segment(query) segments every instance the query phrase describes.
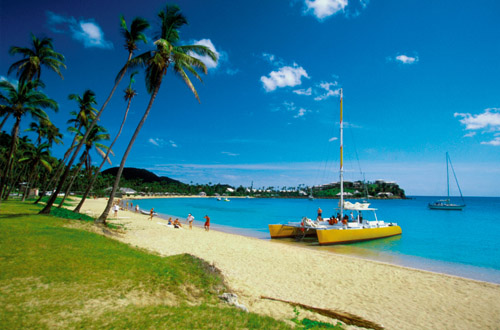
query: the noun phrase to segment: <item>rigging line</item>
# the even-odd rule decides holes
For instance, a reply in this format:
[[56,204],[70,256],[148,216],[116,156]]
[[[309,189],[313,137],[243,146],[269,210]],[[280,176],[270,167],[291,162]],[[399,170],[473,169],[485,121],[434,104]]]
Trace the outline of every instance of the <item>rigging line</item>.
[[463,203],[465,204],[461,190],[461,189],[458,182],[453,166],[451,161],[451,157],[450,159],[448,155],[449,162],[454,176],[454,177],[458,188],[460,193],[461,198]]

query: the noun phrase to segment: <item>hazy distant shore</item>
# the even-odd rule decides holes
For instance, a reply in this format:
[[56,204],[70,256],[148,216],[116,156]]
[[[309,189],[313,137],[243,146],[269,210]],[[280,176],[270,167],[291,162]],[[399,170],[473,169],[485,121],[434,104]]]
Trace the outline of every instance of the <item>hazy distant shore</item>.
[[[190,253],[206,260],[221,269],[230,286],[240,297],[240,301],[248,307],[250,311],[282,318],[293,318],[293,309],[287,304],[260,299],[262,295],[301,303],[317,307],[346,311],[384,325],[387,329],[464,328],[492,329],[500,325],[499,285],[381,263],[288,245],[275,242],[215,231],[206,232],[197,226],[194,230],[166,228],[165,221],[154,217],[153,221],[147,221],[148,216],[129,211],[119,211],[117,220],[111,217],[110,222],[123,224],[126,228],[124,233],[115,238],[126,243],[151,250],[165,256],[183,253]],[[82,211],[92,215],[99,214],[104,207],[106,199],[87,200]]]

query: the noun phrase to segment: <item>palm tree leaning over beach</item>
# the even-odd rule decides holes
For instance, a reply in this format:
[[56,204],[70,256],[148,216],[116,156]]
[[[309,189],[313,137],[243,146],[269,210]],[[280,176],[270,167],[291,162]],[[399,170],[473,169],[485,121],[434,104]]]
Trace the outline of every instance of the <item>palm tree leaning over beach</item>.
[[144,66],[146,74],[146,86],[147,90],[151,95],[150,100],[144,114],[135,131],[129,143],[121,161],[112,190],[105,209],[98,219],[96,219],[96,223],[105,223],[111,209],[125,163],[138,134],[146,120],[160,88],[163,78],[166,74],[170,64],[173,64],[173,69],[184,81],[194,94],[196,98],[200,101],[197,93],[185,70],[188,71],[201,81],[196,69],[201,69],[206,75],[207,69],[204,63],[200,60],[190,55],[194,53],[204,56],[208,55],[212,60],[217,61],[217,55],[207,47],[199,45],[178,45],[180,40],[179,35],[179,29],[188,23],[186,18],[181,12],[179,7],[175,5],[167,5],[164,10],[160,11],[158,15],[161,22],[161,27],[155,42],[156,49],[139,55],[130,61],[130,66]]
[[49,98],[42,92],[36,90],[37,87],[45,87],[38,79],[33,81],[23,82],[20,81],[17,86],[7,81],[0,81],[0,89],[3,89],[7,95],[2,95],[1,97],[9,111],[15,119],[15,122],[12,131],[12,140],[10,150],[7,159],[7,165],[2,174],[0,182],[0,197],[3,193],[5,184],[9,177],[12,165],[13,165],[20,124],[23,117],[29,114],[33,117],[38,118],[47,118],[47,115],[43,109],[51,109],[57,112],[58,108],[57,102]]
[[132,84],[135,82],[133,78],[138,72],[136,71],[131,74],[130,79],[129,86],[124,90],[125,94],[124,98],[127,103],[127,105],[122,122],[118,132],[108,149],[106,154],[103,159],[99,167],[96,171],[93,177],[87,186],[86,190],[83,195],[79,203],[73,212],[78,213],[83,205],[95,182],[99,175],[102,168],[106,161],[110,162],[109,161],[109,155],[112,151],[113,146],[118,139],[121,134],[123,128],[126,121],[132,100],[135,95],[137,95],[136,91],[132,88]]
[[[80,159],[80,161],[74,174],[70,180],[67,186],[63,197],[58,207],[59,209],[63,206],[65,200],[69,194],[73,185],[81,170],[84,164],[87,170],[87,171],[91,172],[91,158],[90,151],[94,148],[105,159],[105,152],[102,150],[106,150],[109,148],[101,143],[100,141],[109,140],[110,136],[107,131],[103,126],[98,125],[94,125],[91,132],[88,135],[87,139],[85,143],[85,148]],[[77,131],[76,134],[80,134],[82,133]],[[80,135],[79,139],[84,137]]]
[[[85,125],[96,116],[97,111],[94,107],[97,103],[95,93],[91,90],[87,89],[81,96],[77,94],[70,94],[67,99],[76,101],[78,105],[78,111],[71,111],[70,113],[74,118],[69,119],[67,123],[72,125],[78,131]],[[76,133],[73,140],[56,169],[49,182],[45,186],[42,193],[34,203],[37,204],[43,197],[48,189],[54,192],[54,185],[60,178],[65,168],[65,164],[75,147],[78,136]]]
[[51,37],[38,39],[35,35],[31,34],[32,48],[12,46],[8,52],[12,55],[21,54],[24,58],[12,64],[8,70],[8,74],[15,70],[20,82],[25,82],[35,79],[40,80],[42,67],[43,65],[56,73],[63,79],[63,76],[60,70],[66,67],[64,63],[65,59],[63,55],[54,51]]
[[99,119],[102,113],[111,99],[117,87],[121,81],[127,70],[134,51],[137,49],[137,44],[140,40],[146,42],[147,40],[143,32],[149,27],[149,23],[145,19],[138,17],[133,20],[129,31],[122,15],[120,18],[121,31],[125,38],[125,47],[129,52],[128,59],[123,69],[119,72],[118,76],[115,80],[115,83],[108,97],[97,114],[95,119],[80,142],[77,146],[63,174],[60,179],[55,191],[48,200],[46,206],[38,214],[49,214],[52,206],[66,179],[69,174],[70,169],[80,150],[87,138],[88,134]]

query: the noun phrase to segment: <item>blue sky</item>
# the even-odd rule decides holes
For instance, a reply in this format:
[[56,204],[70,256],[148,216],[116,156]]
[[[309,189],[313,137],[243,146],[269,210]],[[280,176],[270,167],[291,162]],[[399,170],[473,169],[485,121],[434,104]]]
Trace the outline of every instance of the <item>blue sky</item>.
[[[189,183],[227,183],[232,185],[277,186],[315,185],[338,180],[339,154],[339,87],[344,90],[345,152],[345,178],[351,180],[361,179],[397,181],[409,195],[441,195],[446,193],[445,151],[449,152],[465,196],[500,196],[500,3],[496,1],[365,0],[199,1],[177,1],[190,23],[180,31],[184,43],[199,43],[212,47],[219,55],[218,63],[207,63],[210,72],[195,84],[201,100],[201,105],[180,79],[169,71],[159,95],[125,166],[142,168]],[[127,56],[119,30],[119,15],[123,14],[128,22],[138,15],[151,21],[148,45],[141,44],[139,52],[150,49],[158,22],[156,14],[167,3],[163,1],[52,1],[3,1],[0,5],[0,78],[15,81],[15,75],[7,76],[8,67],[19,58],[8,54],[9,46],[28,46],[30,32],[53,38],[55,50],[65,55],[67,68],[63,80],[48,70],[42,72],[46,93],[60,103],[60,112],[50,114],[51,119],[65,131],[65,146],[55,148],[55,155],[60,157],[72,138],[65,130],[70,111],[76,110],[76,103],[67,99],[68,95],[90,89],[96,92],[99,104],[106,98]],[[148,98],[142,73],[135,79],[138,96],[134,99],[125,130],[114,149],[113,166],[117,166],[128,142],[147,105]],[[128,82],[124,81],[104,113],[101,122],[113,136],[118,130],[125,107],[122,92]]]

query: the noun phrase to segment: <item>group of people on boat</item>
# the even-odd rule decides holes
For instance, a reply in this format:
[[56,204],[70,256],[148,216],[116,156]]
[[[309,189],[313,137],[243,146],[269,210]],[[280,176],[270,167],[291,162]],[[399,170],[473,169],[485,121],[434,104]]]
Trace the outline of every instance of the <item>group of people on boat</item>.
[[332,215],[328,220],[325,220],[322,216],[322,212],[321,208],[318,208],[317,217],[316,222],[328,221],[329,225],[334,225],[338,223],[342,223],[343,225],[347,225],[349,221],[350,222],[357,222],[362,223],[363,219],[361,211],[358,212],[358,216],[359,217],[355,218],[353,212],[350,212],[350,215],[344,214],[343,216],[339,213],[338,212],[336,216]]

